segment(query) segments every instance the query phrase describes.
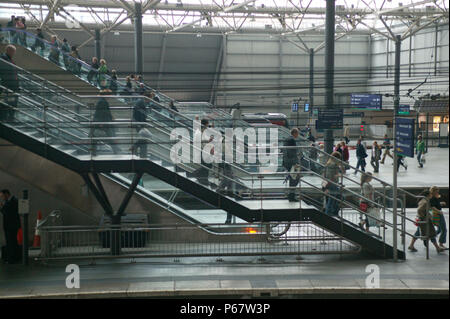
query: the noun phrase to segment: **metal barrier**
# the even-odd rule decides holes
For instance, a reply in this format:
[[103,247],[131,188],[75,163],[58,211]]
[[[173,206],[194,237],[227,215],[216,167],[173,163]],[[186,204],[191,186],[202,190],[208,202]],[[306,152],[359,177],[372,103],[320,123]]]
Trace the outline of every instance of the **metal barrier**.
[[[77,226],[41,227],[41,233],[42,251],[37,260],[80,259],[112,258],[191,257],[256,256],[277,255],[336,254],[352,254],[360,252],[361,247],[337,235],[326,231],[310,222],[290,222],[288,229],[286,224],[274,223],[242,224],[225,225],[221,224],[183,225],[128,225],[117,228],[96,226]],[[199,235],[194,232],[200,228],[222,228],[222,232],[214,237]],[[113,256],[111,247],[113,238],[118,232],[120,240],[120,254]]]

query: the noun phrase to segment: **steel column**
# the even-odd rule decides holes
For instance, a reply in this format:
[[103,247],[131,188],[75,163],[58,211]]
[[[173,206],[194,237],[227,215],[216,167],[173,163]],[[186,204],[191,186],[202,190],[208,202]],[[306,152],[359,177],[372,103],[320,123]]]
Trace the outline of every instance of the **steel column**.
[[143,75],[143,48],[142,41],[143,37],[142,20],[142,7],[141,3],[137,2],[135,4],[135,15],[134,19],[135,33],[134,31],[135,39],[135,73],[139,75]]
[[412,75],[412,64],[411,66],[412,62],[412,37],[409,37],[409,58],[408,56],[409,61],[408,72],[408,76],[411,77]]
[[397,34],[395,44],[395,54],[394,77],[394,99],[393,130],[394,134],[393,143],[393,153],[394,158],[393,173],[393,257],[394,261],[398,261],[397,246],[398,248],[397,237],[397,203],[397,161],[398,156],[396,152],[397,148],[396,125],[397,116],[399,107],[400,97],[400,66],[401,44],[401,36]]
[[126,208],[139,182],[142,177],[143,173],[141,172],[137,173],[136,173],[134,177],[131,185],[128,190],[126,195],[121,204],[116,214],[114,215],[122,215]]
[[92,173],[93,178],[98,190],[104,201],[104,202],[108,208],[112,215],[113,210],[111,205],[109,201],[103,186],[99,178],[97,173]]
[[225,36],[222,36],[221,43],[217,60],[213,83],[212,85],[210,98],[209,102],[212,104],[215,104],[217,93],[216,91],[220,80],[220,74],[222,70],[223,66],[225,44]]
[[391,39],[387,38],[386,41],[386,78],[390,77],[389,76],[389,40]]
[[436,24],[435,27],[435,32],[434,55],[434,74],[436,77],[437,73],[437,67],[438,59],[437,61],[438,49],[438,24]]
[[101,38],[100,29],[95,29],[95,55],[100,61],[101,57]]
[[163,36],[162,42],[160,59],[158,77],[157,84],[157,88],[159,91],[160,87],[160,83],[163,77],[163,73],[164,69],[166,49],[167,40],[167,36],[165,33]]
[[[327,109],[334,109],[334,49],[335,37],[334,39],[335,31],[335,0],[326,0],[326,12],[325,35],[325,85],[326,89],[325,98],[325,104]],[[327,128],[324,133],[324,141],[325,145],[324,151],[329,154],[332,153],[333,149],[334,140],[333,135],[333,130]]]
[[309,101],[310,113],[309,111],[310,117],[309,115],[310,118],[313,113],[314,101],[314,49],[313,48],[309,49],[309,72],[310,76],[309,83]]
[[89,189],[90,190],[91,190],[94,196],[102,207],[104,211],[107,215],[111,216],[113,213],[108,204],[106,203],[107,199],[103,198],[102,194],[100,192],[96,187],[89,177],[88,173],[83,173],[85,174],[80,174],[84,180]]

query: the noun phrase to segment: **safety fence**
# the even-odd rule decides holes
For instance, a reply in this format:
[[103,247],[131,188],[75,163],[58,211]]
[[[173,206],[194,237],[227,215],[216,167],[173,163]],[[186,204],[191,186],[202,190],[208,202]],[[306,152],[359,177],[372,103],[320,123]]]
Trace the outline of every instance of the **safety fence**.
[[44,227],[40,228],[42,240],[41,253],[36,259],[40,260],[114,258],[189,257],[261,256],[272,255],[338,254],[351,254],[360,252],[359,246],[337,235],[324,230],[310,222],[272,223],[242,224],[215,224],[151,225],[91,226],[70,226]]

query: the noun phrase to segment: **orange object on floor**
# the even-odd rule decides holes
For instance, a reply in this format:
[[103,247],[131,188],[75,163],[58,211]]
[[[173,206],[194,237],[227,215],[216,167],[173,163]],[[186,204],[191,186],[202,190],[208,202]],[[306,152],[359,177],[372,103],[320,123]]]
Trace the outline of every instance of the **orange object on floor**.
[[17,241],[18,245],[22,245],[23,243],[23,233],[22,228],[19,228],[18,232],[17,233]]

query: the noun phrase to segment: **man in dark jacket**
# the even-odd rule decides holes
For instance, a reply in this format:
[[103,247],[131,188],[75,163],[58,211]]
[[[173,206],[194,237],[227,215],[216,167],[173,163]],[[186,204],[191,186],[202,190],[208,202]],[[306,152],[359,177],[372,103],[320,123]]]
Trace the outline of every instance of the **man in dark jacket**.
[[[99,65],[97,57],[93,57],[92,59],[91,66],[92,70],[90,70],[87,76],[88,81],[91,83],[93,78],[97,79],[97,76],[96,76],[98,72],[96,71],[99,69],[100,65]],[[96,84],[98,83],[93,83]]]
[[64,38],[61,47],[61,51],[63,54],[63,58],[64,64],[67,70],[68,68],[69,70],[69,63],[70,61],[68,57],[70,53],[70,46],[66,38]]
[[18,201],[15,197],[10,194],[9,190],[5,189],[0,191],[1,206],[0,210],[3,215],[3,227],[5,235],[6,243],[6,258],[3,259],[9,263],[15,263],[19,261],[20,257],[20,248],[17,242],[17,233],[21,226],[20,223],[20,218],[18,212]]
[[357,160],[357,164],[355,172],[355,176],[357,173],[357,171],[360,167],[362,171],[365,172],[365,168],[366,164],[365,158],[368,156],[366,152],[366,150],[363,144],[361,139],[358,139],[357,144],[356,152]]
[[36,36],[35,41],[31,48],[33,52],[36,52],[36,48],[40,48],[40,54],[43,55],[43,52],[45,48],[44,41],[45,39],[42,30],[39,28],[37,28],[36,31]]
[[9,20],[6,26],[8,29],[12,29],[9,31],[10,35],[10,43],[15,36],[16,32],[15,29],[14,31],[16,24],[16,19],[14,15],[12,15],[11,18],[10,22]]
[[290,190],[289,191],[288,198],[290,202],[299,202],[295,197],[295,189],[291,189],[297,185],[299,181],[299,178],[293,178],[290,173],[293,166],[299,164],[299,159],[296,147],[296,139],[299,135],[299,130],[295,128],[291,130],[291,136],[287,138],[284,142],[284,146],[289,148],[283,149],[283,166],[288,172],[288,177]]
[[133,109],[133,121],[136,122],[145,122],[147,117],[147,112],[146,108],[147,108],[145,100],[143,98],[139,98],[136,103]]
[[[1,59],[0,64],[0,71],[1,85],[5,87],[14,92],[19,91],[19,83],[17,71],[11,64],[15,64],[13,59],[16,49],[13,45],[8,45],[6,48],[6,52],[0,56]],[[0,107],[0,120],[4,121],[9,122],[13,121],[14,117],[14,110],[17,106],[18,100],[18,96],[10,92],[5,95],[5,103],[11,106],[7,108],[3,107]],[[9,63],[2,62],[4,61]]]

